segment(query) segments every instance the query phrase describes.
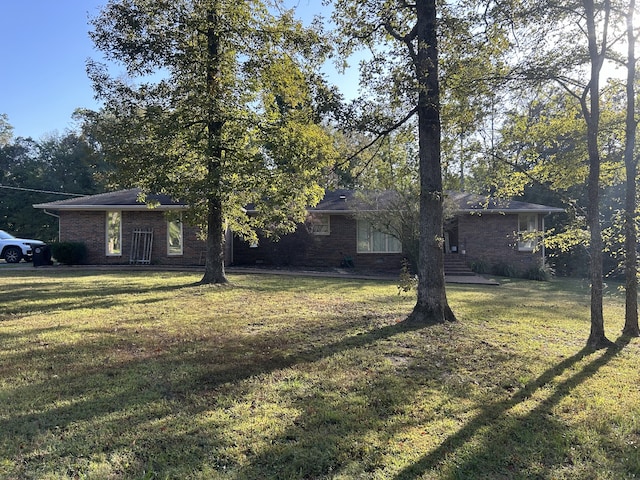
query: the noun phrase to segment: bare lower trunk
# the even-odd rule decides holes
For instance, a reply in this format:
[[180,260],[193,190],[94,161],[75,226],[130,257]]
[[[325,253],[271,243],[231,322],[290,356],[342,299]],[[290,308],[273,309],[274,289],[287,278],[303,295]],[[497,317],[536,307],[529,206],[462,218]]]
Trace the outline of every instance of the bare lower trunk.
[[203,284],[221,284],[228,283],[225,273],[224,264],[224,252],[225,241],[223,224],[222,207],[220,199],[212,196],[209,200],[209,209],[207,227],[206,252],[205,269],[204,275],[200,282]]
[[587,341],[587,346],[596,349],[605,348],[611,346],[612,342],[606,338],[604,328],[603,305],[603,272],[602,263],[603,259],[602,250],[602,239],[597,209],[590,211],[590,217],[596,217],[589,220],[591,232],[590,237],[591,245],[590,270],[591,292],[590,312],[591,320],[591,327],[590,334]]

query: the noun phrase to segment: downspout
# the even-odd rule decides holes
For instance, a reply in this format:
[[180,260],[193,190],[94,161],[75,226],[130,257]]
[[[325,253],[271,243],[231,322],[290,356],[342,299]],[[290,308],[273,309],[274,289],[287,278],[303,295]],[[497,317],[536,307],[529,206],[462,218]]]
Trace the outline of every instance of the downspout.
[[45,209],[43,209],[43,213],[44,213],[50,216],[54,217],[58,219],[58,241],[60,241],[60,216],[48,211]]

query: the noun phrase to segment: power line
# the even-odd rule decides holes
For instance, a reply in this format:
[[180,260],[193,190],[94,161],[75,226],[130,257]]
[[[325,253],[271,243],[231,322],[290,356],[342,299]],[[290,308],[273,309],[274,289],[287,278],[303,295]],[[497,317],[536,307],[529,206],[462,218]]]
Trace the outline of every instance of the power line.
[[31,192],[40,193],[56,195],[68,196],[83,197],[87,195],[81,194],[67,193],[35,189],[16,187],[7,186],[3,185],[0,185],[0,189],[6,189]]

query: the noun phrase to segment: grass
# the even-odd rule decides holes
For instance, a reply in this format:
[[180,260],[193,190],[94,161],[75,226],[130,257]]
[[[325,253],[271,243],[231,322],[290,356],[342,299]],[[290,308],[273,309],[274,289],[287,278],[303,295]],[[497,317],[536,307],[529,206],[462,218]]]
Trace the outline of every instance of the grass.
[[[199,274],[147,272],[112,273],[56,269],[2,271],[0,283],[0,479],[619,479],[640,477],[640,378],[638,340],[618,339],[620,349],[592,352],[584,349],[589,328],[587,287],[579,282],[559,281],[548,283],[506,280],[501,287],[451,286],[447,294],[460,322],[420,329],[401,324],[415,302],[411,296],[398,296],[395,283],[273,276],[232,276],[232,287],[196,286]],[[623,327],[623,298],[613,289],[606,298],[606,327],[612,340]]]

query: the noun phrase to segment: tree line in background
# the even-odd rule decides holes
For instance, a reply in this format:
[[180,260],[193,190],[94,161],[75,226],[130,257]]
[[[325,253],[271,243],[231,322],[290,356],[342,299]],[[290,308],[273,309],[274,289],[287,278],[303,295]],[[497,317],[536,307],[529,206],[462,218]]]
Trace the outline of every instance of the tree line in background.
[[112,170],[98,150],[85,136],[78,132],[69,132],[62,135],[50,135],[38,140],[19,137],[13,139],[11,125],[4,114],[0,119],[0,228],[16,236],[26,238],[35,238],[49,242],[58,240],[58,224],[56,218],[33,208],[34,204],[43,203],[71,198],[75,195],[83,195],[101,193],[109,189],[108,173]]
[[[602,315],[603,276],[624,276],[627,295],[626,334],[637,335],[637,152],[635,141],[637,78],[634,46],[637,39],[634,0],[517,1],[505,3],[482,0],[437,3],[433,0],[338,0],[324,2],[331,8],[332,31],[321,18],[305,26],[286,2],[205,0],[156,1],[110,1],[92,23],[92,39],[108,60],[123,66],[126,76],[92,61],[88,69],[104,108],[98,112],[82,111],[83,132],[45,141],[10,138],[2,128],[2,185],[44,188],[56,179],[55,155],[77,172],[81,193],[93,193],[108,185],[104,172],[113,171],[109,186],[139,186],[148,191],[162,191],[193,205],[190,219],[208,232],[207,266],[203,282],[224,282],[222,229],[227,226],[252,239],[258,227],[276,236],[291,230],[322,195],[322,188],[396,189],[407,214],[379,220],[378,227],[411,243],[421,280],[415,314],[422,310],[420,322],[454,319],[446,301],[442,262],[442,224],[446,215],[443,191],[455,189],[565,207],[567,214],[553,218],[545,241],[551,264],[557,273],[590,277],[592,330],[588,343],[594,347],[608,346]],[[360,62],[359,96],[347,102],[320,72],[325,61],[344,62],[356,55]],[[240,206],[254,202],[261,215],[247,218]],[[86,145],[87,149],[65,150],[64,139]],[[50,189],[74,190],[74,185],[59,183]],[[7,228],[22,225],[6,213]],[[24,161],[28,172],[29,178],[19,176]]]

